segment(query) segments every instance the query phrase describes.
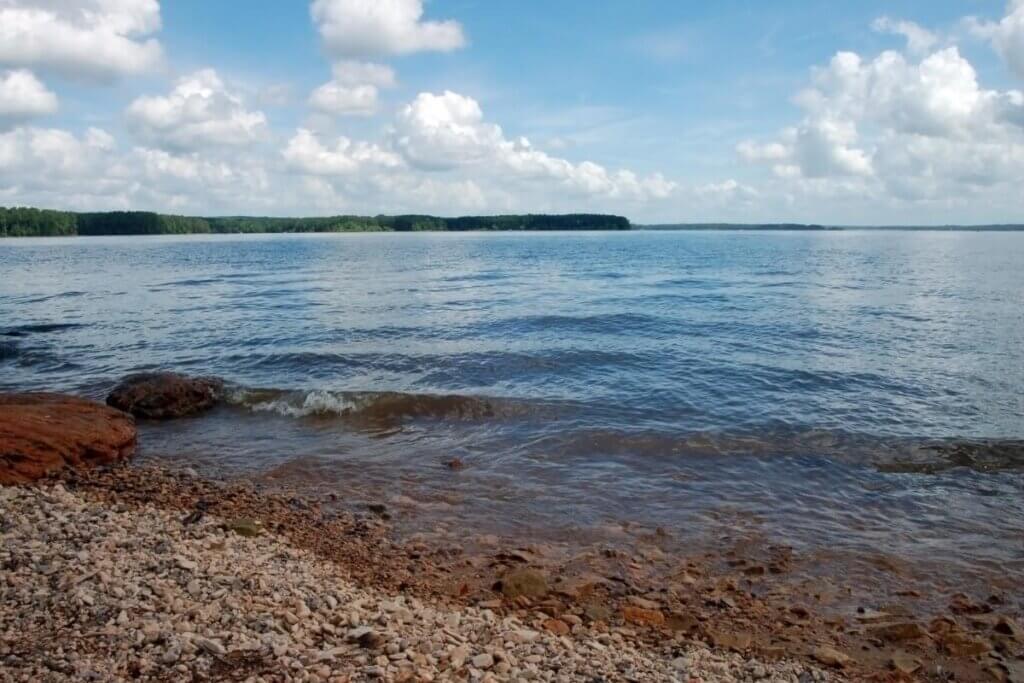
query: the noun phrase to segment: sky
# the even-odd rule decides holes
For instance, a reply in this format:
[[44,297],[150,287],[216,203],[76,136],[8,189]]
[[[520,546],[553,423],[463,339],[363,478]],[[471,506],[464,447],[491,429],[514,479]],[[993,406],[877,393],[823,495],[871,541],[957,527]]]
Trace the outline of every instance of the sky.
[[616,212],[636,222],[802,222],[847,225],[1024,223],[1024,0],[865,0],[855,3],[814,0],[627,1],[353,0],[0,0],[0,204],[81,210],[137,209],[196,215],[466,214],[584,212]]

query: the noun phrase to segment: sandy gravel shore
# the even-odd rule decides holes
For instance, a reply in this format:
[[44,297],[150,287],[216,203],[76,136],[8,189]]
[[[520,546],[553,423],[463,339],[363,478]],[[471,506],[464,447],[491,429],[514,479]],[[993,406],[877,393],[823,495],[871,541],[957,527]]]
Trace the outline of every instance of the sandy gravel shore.
[[433,602],[354,583],[350,571],[245,520],[224,520],[208,514],[182,518],[181,511],[98,502],[59,483],[38,488],[0,488],[0,567],[0,678],[5,681],[117,680],[474,681],[842,681],[838,674],[793,661],[768,662],[671,640],[645,645],[629,637],[629,630],[588,623],[568,615],[556,621],[542,611],[505,617],[490,609]]

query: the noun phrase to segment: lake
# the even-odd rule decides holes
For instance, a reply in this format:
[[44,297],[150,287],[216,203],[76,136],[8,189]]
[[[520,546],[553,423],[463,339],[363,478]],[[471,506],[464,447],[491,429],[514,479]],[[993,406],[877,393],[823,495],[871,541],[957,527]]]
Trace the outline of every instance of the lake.
[[[637,232],[622,233],[372,234],[31,239],[0,241],[0,389],[69,391],[99,398],[129,372],[161,368],[222,377],[230,384],[228,403],[201,418],[141,425],[141,457],[418,506],[409,529],[439,526],[474,532],[600,539],[624,524],[663,529],[688,545],[729,538],[756,538],[840,563],[848,575],[876,571],[878,555],[896,558],[936,581],[1021,582],[1024,568],[1024,233],[863,231],[821,232]],[[456,472],[443,465],[456,457],[465,467]]]

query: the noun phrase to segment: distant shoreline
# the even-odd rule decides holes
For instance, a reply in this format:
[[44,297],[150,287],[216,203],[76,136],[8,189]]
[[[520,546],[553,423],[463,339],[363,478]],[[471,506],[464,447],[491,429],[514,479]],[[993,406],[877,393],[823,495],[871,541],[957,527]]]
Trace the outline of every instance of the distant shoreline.
[[882,226],[835,226],[811,224],[711,224],[697,223],[685,224],[657,224],[647,225],[637,224],[632,226],[632,230],[669,231],[792,231],[829,232],[867,230],[874,231],[945,231],[952,232],[965,231],[978,232],[983,231],[1006,232],[1015,232],[1024,231],[1024,224],[962,225],[927,226],[900,225]]

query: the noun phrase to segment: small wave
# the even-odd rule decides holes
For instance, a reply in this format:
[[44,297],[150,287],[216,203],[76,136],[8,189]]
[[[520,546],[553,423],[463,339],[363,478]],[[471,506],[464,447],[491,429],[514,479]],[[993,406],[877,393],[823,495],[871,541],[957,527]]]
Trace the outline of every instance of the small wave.
[[457,395],[412,394],[397,392],[342,392],[321,390],[307,391],[288,391],[261,389],[236,388],[228,392],[226,402],[256,412],[272,412],[288,417],[302,418],[315,417],[335,417],[376,424],[393,425],[404,420],[426,419],[476,421],[516,412],[510,404],[480,397]]
[[19,350],[16,342],[0,341],[0,361],[10,359],[18,355]]
[[42,324],[29,324],[8,328],[0,332],[0,336],[17,337],[22,337],[30,334],[55,332],[83,327],[84,325],[76,323],[46,323]]

